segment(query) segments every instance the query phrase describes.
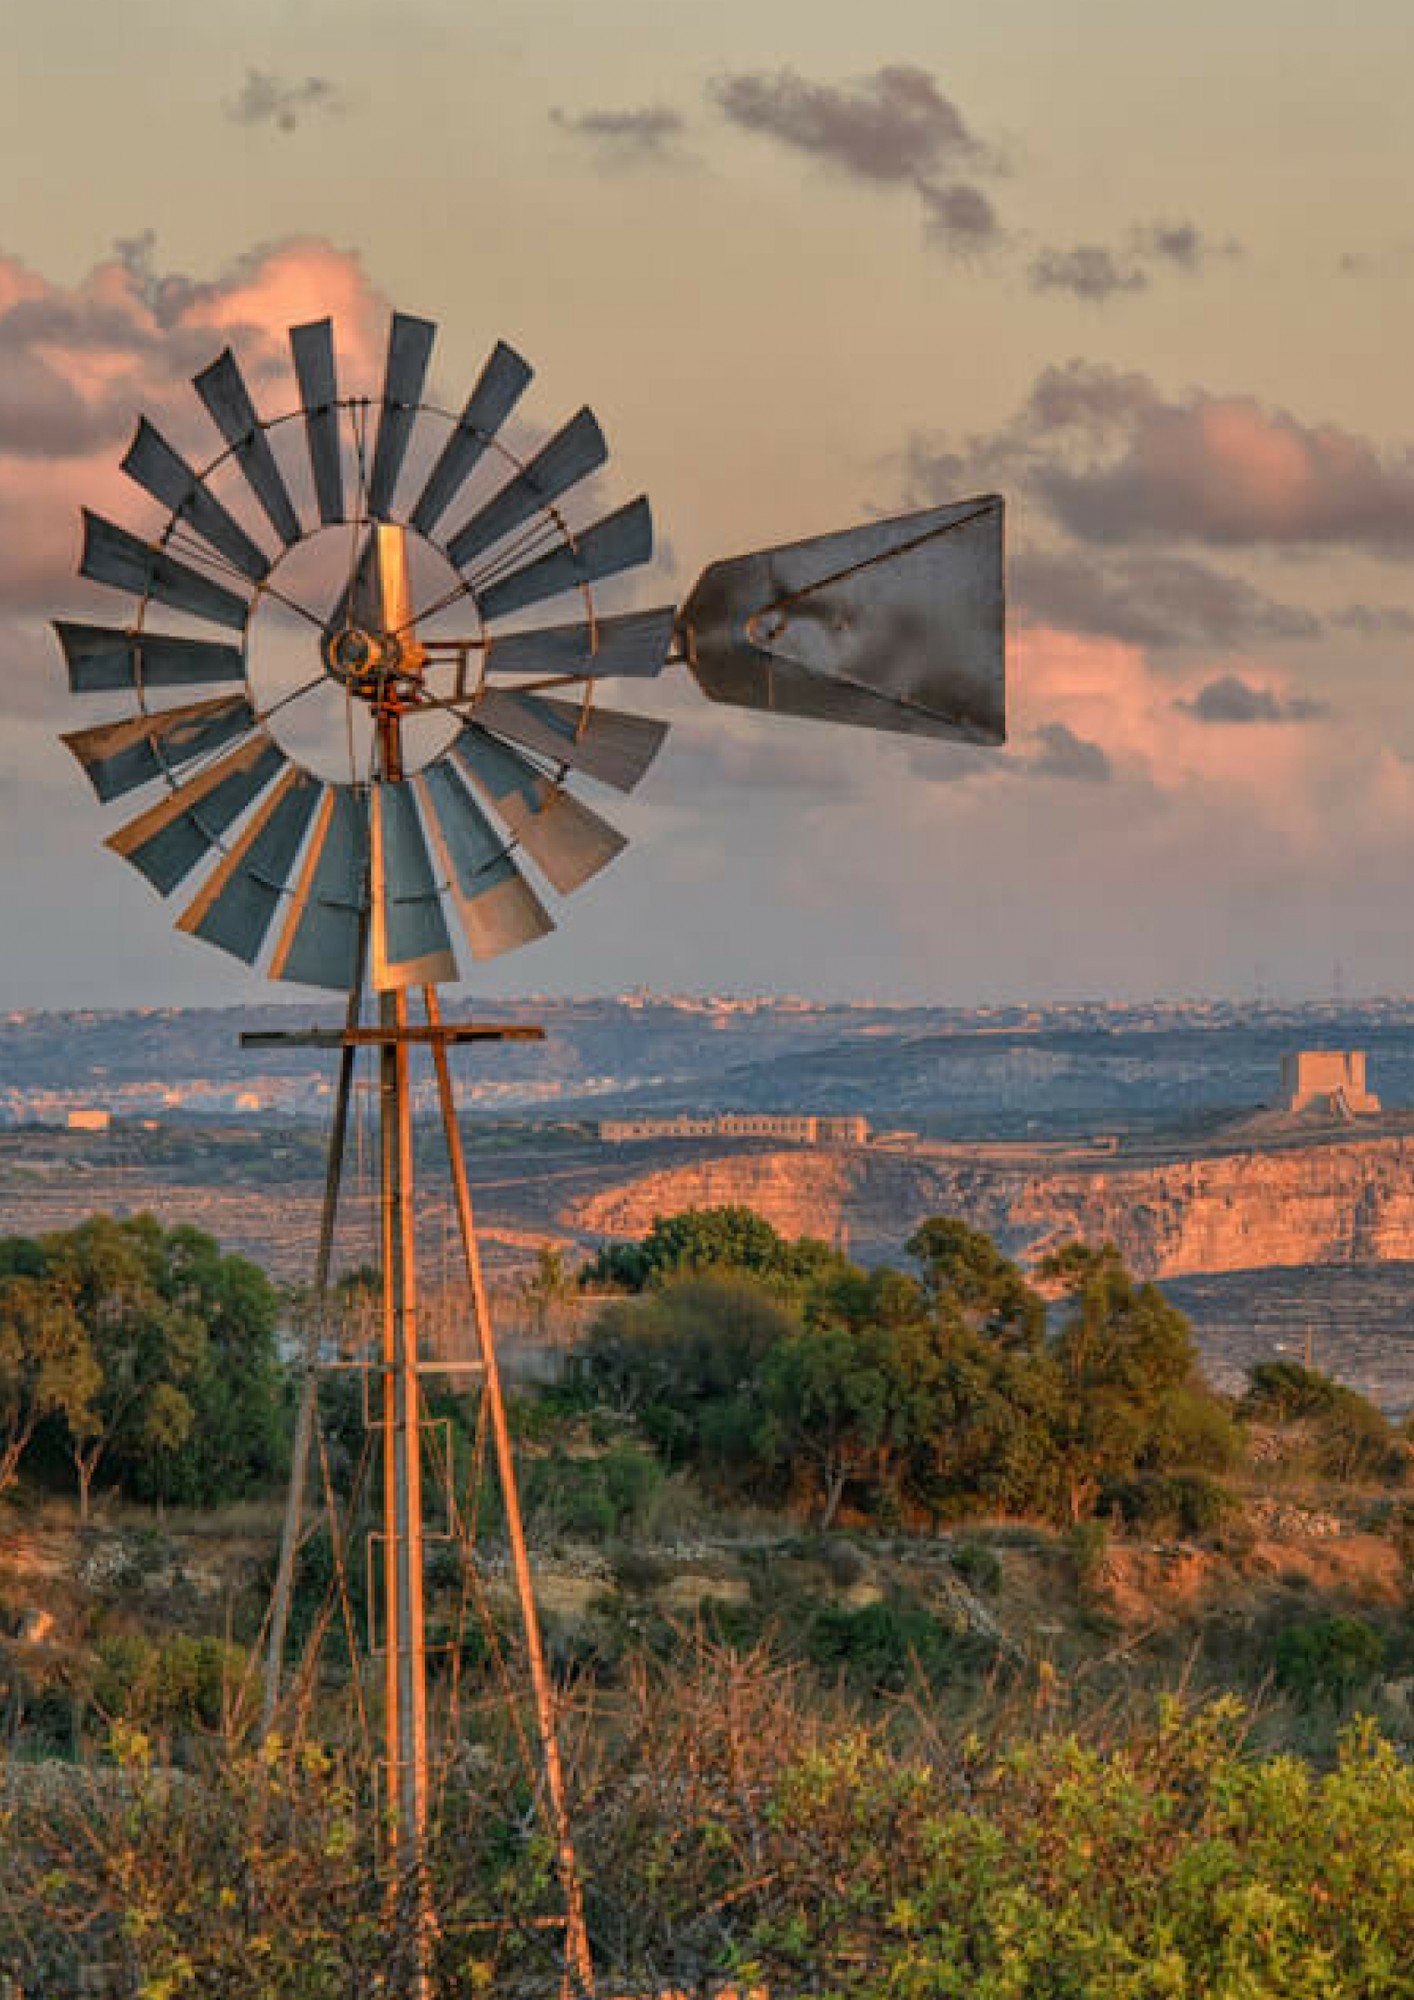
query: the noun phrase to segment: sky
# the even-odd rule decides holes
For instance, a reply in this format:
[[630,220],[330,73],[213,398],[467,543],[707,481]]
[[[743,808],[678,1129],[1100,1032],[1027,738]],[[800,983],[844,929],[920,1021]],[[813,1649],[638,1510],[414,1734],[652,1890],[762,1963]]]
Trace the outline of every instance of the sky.
[[621,603],[681,597],[711,559],[990,489],[1008,500],[1010,743],[995,753],[744,714],[702,701],[689,682],[619,683],[614,699],[671,721],[669,741],[633,800],[612,802],[628,851],[558,911],[553,936],[473,973],[486,994],[682,989],[966,1003],[1092,996],[1389,994],[1414,990],[1408,879],[1414,836],[1414,250],[1408,8],[1398,0],[1224,0],[1159,10],[1124,0],[876,0],[868,9],[827,0],[597,0],[243,0],[241,5],[59,0],[7,16],[0,98],[0,818],[0,1007],[222,1004],[265,993],[261,979],[170,927],[175,910],[101,844],[126,814],[97,804],[57,735],[116,712],[68,695],[49,618],[113,616],[113,596],[75,578],[81,505],[142,528],[151,512],[116,469],[142,409],[197,456],[205,423],[187,382],[230,339],[270,413],[294,403],[281,343],[288,323],[333,313],[347,378],[374,389],[391,306],[438,321],[434,389],[458,405],[497,338],[535,363],[520,442],[534,442],[587,400],[611,441],[603,503],[651,494],[659,544],[651,577]]

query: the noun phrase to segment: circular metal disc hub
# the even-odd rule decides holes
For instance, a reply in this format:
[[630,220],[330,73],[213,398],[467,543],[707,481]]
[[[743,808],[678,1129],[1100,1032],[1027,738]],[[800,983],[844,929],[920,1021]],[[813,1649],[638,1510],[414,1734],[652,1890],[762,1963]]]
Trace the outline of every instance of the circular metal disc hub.
[[326,635],[321,648],[326,671],[352,692],[368,699],[376,699],[402,668],[403,656],[401,644],[396,636],[372,633],[351,625]]

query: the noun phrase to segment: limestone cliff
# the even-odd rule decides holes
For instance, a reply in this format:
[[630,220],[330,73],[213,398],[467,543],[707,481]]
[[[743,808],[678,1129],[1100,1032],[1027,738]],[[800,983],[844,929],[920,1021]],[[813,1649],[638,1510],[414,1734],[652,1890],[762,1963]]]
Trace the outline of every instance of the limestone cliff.
[[996,1235],[1014,1255],[1030,1258],[1071,1237],[1115,1240],[1137,1273],[1153,1277],[1315,1263],[1367,1263],[1414,1258],[1414,1138],[1396,1137],[1261,1150],[1241,1149],[1141,1166],[1107,1161],[1006,1162],[983,1153],[970,1160],[962,1149],[911,1153],[876,1149],[762,1152],[701,1158],[639,1176],[574,1202],[564,1219],[570,1227],[597,1236],[641,1235],[656,1216],[687,1207],[739,1202],[755,1208],[785,1233],[837,1237],[843,1228],[855,1246],[895,1252],[921,1218],[938,1213],[956,1214]]

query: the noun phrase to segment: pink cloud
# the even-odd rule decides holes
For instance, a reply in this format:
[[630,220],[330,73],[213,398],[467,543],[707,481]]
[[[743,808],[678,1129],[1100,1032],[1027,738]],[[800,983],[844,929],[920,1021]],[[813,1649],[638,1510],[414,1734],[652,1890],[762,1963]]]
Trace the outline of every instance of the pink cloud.
[[0,602],[14,618],[84,602],[92,613],[94,592],[75,580],[81,506],[96,507],[139,529],[152,524],[151,503],[118,472],[118,459],[142,411],[199,461],[218,450],[219,438],[189,386],[190,377],[230,341],[263,400],[286,410],[296,402],[284,338],[289,324],[331,313],[336,321],[341,363],[350,386],[373,388],[380,368],[388,308],[355,256],[312,237],[257,248],[210,282],[153,271],[147,241],[128,246],[71,287],[47,283],[14,259],[0,258],[0,520]]

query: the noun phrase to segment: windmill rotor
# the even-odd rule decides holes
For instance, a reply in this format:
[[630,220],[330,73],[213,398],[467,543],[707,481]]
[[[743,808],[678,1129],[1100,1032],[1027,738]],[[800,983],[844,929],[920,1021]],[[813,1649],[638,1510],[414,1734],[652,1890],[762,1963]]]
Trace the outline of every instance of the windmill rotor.
[[[158,785],[166,792],[107,843],[166,896],[186,890],[177,925],[277,978],[347,991],[365,929],[376,990],[457,978],[460,954],[481,960],[530,941],[554,927],[544,894],[568,895],[622,850],[623,838],[574,788],[582,780],[630,792],[660,749],[667,725],[603,705],[597,683],[611,675],[651,676],[668,661],[675,607],[615,614],[601,606],[604,584],[651,559],[652,519],[644,498],[575,526],[567,510],[608,458],[603,432],[582,408],[527,457],[500,434],[532,378],[528,363],[501,342],[455,417],[423,400],[435,331],[430,321],[393,314],[380,393],[373,399],[341,394],[333,327],[327,319],[290,330],[296,408],[265,420],[228,348],[193,383],[223,447],[198,469],[144,416],[122,463],[126,474],[166,515],[151,538],[86,511],[81,574],[131,598],[123,624],[57,623],[74,694],[128,698],[128,713],[64,737],[103,803]],[[344,770],[305,759],[295,727],[306,704],[333,696],[349,711]],[[273,613],[299,631],[301,663],[285,688],[260,685],[262,623]],[[394,771],[375,750],[379,723],[396,717],[404,755]],[[573,593],[579,616],[538,628],[525,617]],[[407,756],[419,732],[434,732],[435,754]],[[355,716],[366,746],[354,752]]]

